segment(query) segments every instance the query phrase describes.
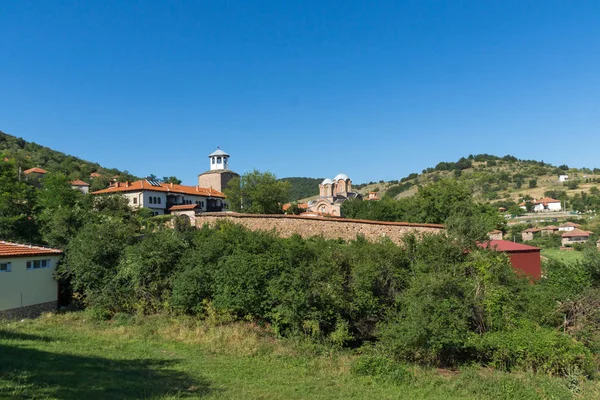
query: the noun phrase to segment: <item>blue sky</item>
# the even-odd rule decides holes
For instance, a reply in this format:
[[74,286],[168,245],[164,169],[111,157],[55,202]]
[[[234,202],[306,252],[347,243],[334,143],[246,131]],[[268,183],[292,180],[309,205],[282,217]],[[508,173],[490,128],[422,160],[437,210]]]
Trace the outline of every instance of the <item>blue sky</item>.
[[357,182],[397,179],[444,161],[453,161],[468,154],[489,153],[577,166],[600,167],[600,2],[540,1],[193,1],[85,1],[7,1],[0,3],[0,130],[111,167],[125,169],[137,175],[174,175],[193,185],[198,174],[209,168],[207,155],[219,146],[231,154],[231,168],[241,173],[256,168],[284,176],[331,177],[342,171]]

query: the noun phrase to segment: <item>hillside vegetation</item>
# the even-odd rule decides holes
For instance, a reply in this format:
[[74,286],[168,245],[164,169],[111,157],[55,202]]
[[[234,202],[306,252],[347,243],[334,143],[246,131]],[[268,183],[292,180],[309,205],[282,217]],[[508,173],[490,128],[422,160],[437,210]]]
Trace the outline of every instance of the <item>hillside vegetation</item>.
[[122,181],[128,180],[132,181],[138,179],[125,171],[121,171],[114,168],[105,168],[97,163],[87,161],[41,145],[33,142],[29,142],[20,137],[16,137],[0,131],[0,153],[3,160],[7,160],[12,162],[23,171],[35,167],[41,168],[50,172],[59,172],[66,175],[70,180],[80,179],[90,183],[90,174],[94,173],[98,173],[102,176],[96,179],[107,181],[99,185],[105,187],[108,179],[118,175],[118,179]]
[[[378,191],[380,195],[395,198],[410,196],[417,192],[418,188],[427,184],[444,178],[453,177],[468,184],[477,200],[490,203],[518,203],[524,198],[540,198],[547,196],[559,198],[596,192],[595,187],[600,185],[600,168],[586,169],[571,168],[567,165],[555,166],[542,161],[528,160],[521,160],[509,155],[502,157],[485,154],[480,154],[462,158],[456,162],[440,162],[434,167],[428,168],[418,173],[413,173],[401,179],[387,182],[383,181],[354,186],[365,194],[371,191]],[[558,175],[569,175],[569,182],[559,182]]]
[[278,179],[281,181],[285,181],[289,182],[291,186],[290,195],[290,201],[297,201],[302,199],[311,197],[319,195],[319,185],[323,180],[324,178],[291,177],[290,177]]

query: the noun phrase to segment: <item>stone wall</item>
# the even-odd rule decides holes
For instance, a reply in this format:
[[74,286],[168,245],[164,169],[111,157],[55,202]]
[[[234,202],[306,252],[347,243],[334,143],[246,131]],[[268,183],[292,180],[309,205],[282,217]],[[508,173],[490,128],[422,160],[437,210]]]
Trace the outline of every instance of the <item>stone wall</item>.
[[44,312],[56,311],[58,304],[56,300],[51,302],[43,303],[19,308],[2,311],[0,311],[0,319],[15,319],[32,318],[36,318]]
[[420,235],[428,233],[438,233],[444,231],[444,226],[436,224],[419,224],[396,222],[385,222],[347,219],[343,218],[329,218],[305,216],[241,214],[235,213],[204,213],[196,216],[196,226],[201,227],[205,224],[212,226],[218,221],[226,220],[243,226],[251,230],[276,231],[281,237],[288,237],[296,233],[303,237],[320,236],[329,239],[338,239],[351,240],[356,239],[357,235],[363,235],[367,240],[376,241],[383,237],[387,237],[395,243],[400,244],[404,236],[410,233],[414,233]]

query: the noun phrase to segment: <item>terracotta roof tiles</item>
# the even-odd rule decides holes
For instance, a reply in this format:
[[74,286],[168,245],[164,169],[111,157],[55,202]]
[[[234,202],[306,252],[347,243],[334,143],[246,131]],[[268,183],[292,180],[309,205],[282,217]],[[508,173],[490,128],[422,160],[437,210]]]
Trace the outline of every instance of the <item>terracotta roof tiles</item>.
[[155,186],[144,180],[140,180],[133,182],[116,182],[115,185],[105,189],[93,192],[92,194],[108,194],[126,192],[144,191],[143,190],[169,193],[182,194],[201,196],[216,197],[225,198],[226,196],[222,193],[211,188],[203,188],[196,186],[189,186],[166,183],[160,183],[159,186]]
[[74,180],[69,183],[74,186],[90,186],[89,184],[81,180]]
[[43,174],[47,174],[49,172],[45,170],[40,168],[34,167],[36,168],[32,168],[24,171],[22,172],[26,175],[33,173]]
[[0,241],[0,257],[28,256],[43,255],[59,255],[63,253],[61,250],[47,247],[15,243],[3,241]]

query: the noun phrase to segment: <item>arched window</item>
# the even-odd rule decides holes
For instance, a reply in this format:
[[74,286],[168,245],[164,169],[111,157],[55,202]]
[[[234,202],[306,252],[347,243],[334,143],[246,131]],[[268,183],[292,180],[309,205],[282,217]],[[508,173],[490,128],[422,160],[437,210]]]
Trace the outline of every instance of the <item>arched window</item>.
[[161,204],[161,199],[162,198],[158,197],[158,204]]
[[215,164],[215,158],[213,158],[215,157],[211,158],[212,162],[212,164]]
[[220,164],[221,164],[222,160],[221,161],[221,157],[217,157],[217,163]]
[[153,198],[151,195],[149,198],[149,204],[153,204]]

